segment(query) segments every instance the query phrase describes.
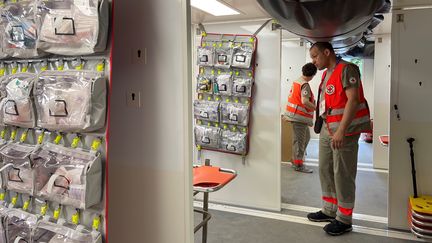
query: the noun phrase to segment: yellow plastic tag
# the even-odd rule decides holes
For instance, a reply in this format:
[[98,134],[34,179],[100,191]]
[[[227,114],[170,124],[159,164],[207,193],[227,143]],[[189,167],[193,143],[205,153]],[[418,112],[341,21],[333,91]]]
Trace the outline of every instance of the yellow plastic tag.
[[28,71],[28,67],[26,66],[25,65],[22,69],[22,72],[27,72]]
[[217,123],[215,123],[215,127],[219,127],[219,124]]
[[3,139],[5,139],[6,134],[6,130],[5,129],[0,132],[0,137]]
[[216,43],[213,43],[213,47],[216,47]]
[[234,72],[230,71],[230,75],[234,74],[232,73]]
[[4,76],[5,74],[5,68],[1,68],[0,71],[0,76]]
[[80,137],[78,136],[77,136],[72,140],[71,147],[73,148],[77,148],[80,141]]
[[79,214],[77,211],[76,213],[72,215],[72,223],[77,225],[79,222]]
[[228,98],[227,97],[226,102],[230,102],[230,99]]
[[211,97],[208,97],[207,100],[210,101],[211,101]]
[[202,47],[206,47],[206,43],[203,42],[202,45]]
[[201,33],[202,37],[206,37],[207,35],[207,33],[205,32],[203,32]]
[[248,39],[250,40],[248,41],[253,43],[255,39],[252,37],[251,37]]
[[205,73],[204,72],[204,68],[201,68],[200,71],[201,74]]
[[76,65],[75,70],[82,70],[83,68],[83,64],[81,64],[77,66]]
[[45,204],[41,207],[40,212],[40,214],[43,216],[45,216],[48,208],[48,206],[49,205]]
[[17,129],[13,129],[11,133],[11,140],[15,140],[16,138],[17,133]]
[[60,71],[64,70],[64,65],[59,65],[57,68],[58,71]]
[[239,100],[237,99],[235,99],[235,103],[239,103]]
[[237,77],[239,75],[239,71],[236,71],[235,75],[236,74]]
[[105,64],[103,63],[105,62],[100,62],[102,63],[97,64],[96,69],[99,73],[100,72],[104,71]]
[[216,97],[216,99],[214,100],[219,101],[220,99],[220,97]]
[[58,218],[59,220],[60,212],[60,207],[58,207],[53,213],[53,218],[57,220]]
[[198,120],[197,123],[198,125],[202,125],[202,121],[200,120]]
[[11,203],[14,207],[16,205],[18,198],[17,194],[16,196],[15,196],[11,199]]
[[197,145],[197,150],[201,150],[202,146],[201,148],[201,145]]
[[248,75],[250,77],[252,77],[252,72],[249,72]]
[[46,71],[48,68],[48,66],[43,66],[42,68],[41,66],[41,71]]
[[102,141],[100,140],[102,139],[98,138],[94,140],[93,141],[91,147],[92,150],[97,151],[100,146]]
[[237,127],[235,125],[232,129],[233,132],[237,131]]
[[62,138],[62,135],[60,134],[58,134],[55,139],[54,142],[54,143],[58,145],[60,142]]
[[215,74],[215,70],[213,70],[212,69],[211,74]]
[[250,102],[251,101],[247,100],[246,99],[245,104],[249,104]]
[[4,201],[5,197],[5,193],[0,193],[0,201]]
[[40,135],[39,135],[37,140],[38,144],[42,144],[42,143],[44,139],[44,136],[45,134],[43,130]]
[[26,201],[25,201],[23,206],[23,210],[27,211],[29,207],[30,203],[30,199]]
[[223,129],[227,129],[228,127],[225,123],[223,126]]
[[17,73],[18,67],[14,67],[14,69],[13,67],[11,73],[13,74]]
[[218,74],[221,74],[221,70],[218,70]]
[[243,128],[242,130],[243,132],[247,132],[247,128]]
[[28,131],[24,131],[21,135],[20,139],[20,143],[21,141],[22,143],[26,141],[27,137]]
[[219,47],[222,47],[224,45],[221,43],[220,42]]
[[209,122],[206,124],[209,126],[211,126],[211,123]]
[[99,229],[100,221],[100,217],[98,216],[94,218],[93,221],[92,227],[94,230],[98,230]]

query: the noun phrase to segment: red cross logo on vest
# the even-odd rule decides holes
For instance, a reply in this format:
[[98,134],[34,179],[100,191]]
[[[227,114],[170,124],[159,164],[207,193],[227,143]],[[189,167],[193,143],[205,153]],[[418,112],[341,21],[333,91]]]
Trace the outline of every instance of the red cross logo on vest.
[[331,95],[335,93],[335,86],[333,85],[330,85],[326,86],[326,93],[329,95]]

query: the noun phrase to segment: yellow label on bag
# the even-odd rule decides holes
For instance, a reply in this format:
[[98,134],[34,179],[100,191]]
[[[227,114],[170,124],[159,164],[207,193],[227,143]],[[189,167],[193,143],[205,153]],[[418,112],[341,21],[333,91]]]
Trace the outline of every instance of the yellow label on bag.
[[28,71],[28,67],[23,67],[22,70],[22,72],[27,72]]
[[92,150],[97,151],[100,146],[102,141],[100,141],[102,140],[98,138],[94,140],[93,141],[91,147]]
[[57,68],[58,71],[60,71],[64,70],[64,65],[59,65]]
[[20,138],[20,142],[25,142],[27,138],[28,131],[26,131],[22,133]]
[[[5,74],[5,68],[1,68],[0,71],[0,76],[4,76]],[[0,6],[1,6],[1,5],[0,4]]]
[[76,213],[72,215],[72,223],[76,224],[76,226],[79,222],[79,214],[77,211]]
[[59,218],[60,214],[60,207],[56,209],[53,214],[53,218],[57,220]]
[[6,134],[6,130],[2,130],[0,133],[0,137],[3,139],[4,139]]
[[104,71],[105,64],[103,63],[105,62],[100,62],[102,63],[97,64],[96,69],[99,73],[100,72]]
[[54,143],[58,145],[60,142],[62,138],[62,135],[60,134],[58,134],[55,139],[54,142]]
[[17,130],[15,128],[13,131],[12,129],[11,136],[11,140],[15,140],[17,134]]
[[42,206],[40,210],[40,214],[43,216],[45,216],[48,208],[47,204],[46,204]]
[[0,201],[4,201],[5,197],[5,193],[0,193]]
[[43,66],[42,68],[41,66],[41,71],[46,71],[48,68],[48,66]]
[[98,230],[99,229],[100,221],[100,217],[95,217],[93,220],[92,228],[95,230]]
[[75,69],[78,70],[82,70],[83,68],[83,64],[79,64],[81,65],[76,66]]
[[30,203],[30,200],[28,200],[24,203],[23,208],[23,210],[27,211],[29,207]]
[[14,67],[14,69],[13,67],[11,73],[13,74],[17,73],[18,67]]
[[78,136],[76,137],[72,140],[71,147],[73,148],[77,148],[80,141],[80,139]]
[[17,196],[15,196],[11,199],[11,203],[14,207],[16,204],[18,199]]
[[43,131],[41,131],[43,132],[39,135],[37,140],[38,144],[42,144],[44,138],[44,134],[45,135]]

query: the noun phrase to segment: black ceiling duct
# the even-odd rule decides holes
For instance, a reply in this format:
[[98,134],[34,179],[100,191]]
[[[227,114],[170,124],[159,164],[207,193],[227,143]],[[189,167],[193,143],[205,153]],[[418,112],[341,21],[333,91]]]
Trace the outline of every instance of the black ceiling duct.
[[355,47],[364,48],[365,44],[365,35],[372,33],[372,29],[376,27],[385,18],[380,13],[387,13],[390,9],[391,5],[390,0],[257,0],[262,7],[274,18],[278,21],[283,28],[311,42],[324,41],[332,42],[335,49],[339,54],[347,52]]

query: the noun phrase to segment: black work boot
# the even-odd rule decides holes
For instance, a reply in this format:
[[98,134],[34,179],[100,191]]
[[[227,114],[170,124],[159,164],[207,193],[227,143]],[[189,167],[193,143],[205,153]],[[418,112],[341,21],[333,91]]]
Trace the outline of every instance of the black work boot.
[[352,231],[352,225],[343,223],[337,220],[333,220],[330,224],[328,224],[323,228],[325,232],[333,236],[336,236],[344,234],[344,233]]
[[307,216],[307,217],[310,221],[317,222],[333,222],[331,221],[335,219],[335,217],[332,217],[325,214],[321,211],[320,211],[313,213],[309,213]]

